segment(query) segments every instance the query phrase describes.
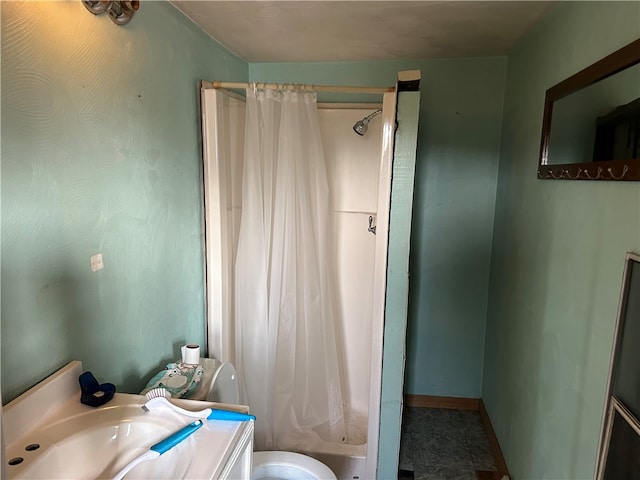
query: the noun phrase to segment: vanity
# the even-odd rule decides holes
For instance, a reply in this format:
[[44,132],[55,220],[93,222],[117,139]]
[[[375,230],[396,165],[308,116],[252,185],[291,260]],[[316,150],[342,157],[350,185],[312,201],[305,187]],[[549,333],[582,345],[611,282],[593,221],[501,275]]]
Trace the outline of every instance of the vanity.
[[[118,393],[104,405],[96,408],[81,404],[78,377],[83,373],[81,361],[73,361],[5,406],[3,410],[2,424],[6,449],[6,472],[9,479],[38,478],[56,479],[95,478],[112,478],[127,464],[148,450],[153,445],[191,423],[194,419],[165,408],[146,411],[141,407],[148,401],[144,396]],[[141,463],[131,470],[124,478],[142,478],[247,479],[251,478],[254,422],[205,420],[203,426],[183,441],[157,458]],[[208,407],[231,409],[248,414],[248,408],[199,401],[170,399],[171,403],[188,410],[198,411]]]

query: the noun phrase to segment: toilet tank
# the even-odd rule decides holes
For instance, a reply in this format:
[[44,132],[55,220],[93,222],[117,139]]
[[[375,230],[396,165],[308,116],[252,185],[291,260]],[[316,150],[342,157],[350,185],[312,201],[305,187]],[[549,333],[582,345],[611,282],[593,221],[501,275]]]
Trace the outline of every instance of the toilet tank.
[[201,358],[199,363],[203,368],[203,377],[200,385],[189,397],[190,399],[211,401],[229,404],[239,404],[239,390],[237,374],[233,365],[228,362],[221,362],[215,359]]

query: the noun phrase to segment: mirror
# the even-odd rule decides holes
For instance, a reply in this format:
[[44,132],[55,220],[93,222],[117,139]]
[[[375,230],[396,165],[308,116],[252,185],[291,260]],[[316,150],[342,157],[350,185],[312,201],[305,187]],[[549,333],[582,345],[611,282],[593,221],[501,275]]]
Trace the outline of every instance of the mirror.
[[546,92],[539,163],[537,175],[539,179],[590,180],[640,180],[640,38],[619,50],[550,88]]

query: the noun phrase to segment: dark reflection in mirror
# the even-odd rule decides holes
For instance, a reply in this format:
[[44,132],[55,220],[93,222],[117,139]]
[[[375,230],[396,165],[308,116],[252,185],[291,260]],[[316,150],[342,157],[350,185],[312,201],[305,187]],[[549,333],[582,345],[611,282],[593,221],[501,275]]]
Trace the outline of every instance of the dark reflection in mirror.
[[618,159],[638,158],[638,140],[640,125],[640,65],[636,65],[554,102],[547,160],[547,164],[570,164]]
[[616,180],[640,180],[640,39],[549,89],[546,94],[538,178],[545,179]]

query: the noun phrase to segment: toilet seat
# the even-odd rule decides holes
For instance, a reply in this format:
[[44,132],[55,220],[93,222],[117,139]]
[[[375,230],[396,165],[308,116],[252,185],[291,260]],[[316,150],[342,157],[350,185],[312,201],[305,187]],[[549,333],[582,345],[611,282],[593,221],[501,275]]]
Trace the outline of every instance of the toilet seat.
[[253,461],[252,480],[282,480],[286,479],[305,480],[336,480],[336,476],[327,466],[315,459],[308,456],[292,452],[278,451],[265,451],[261,452],[254,452]]

